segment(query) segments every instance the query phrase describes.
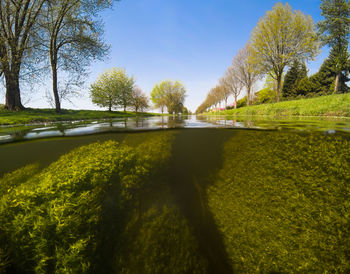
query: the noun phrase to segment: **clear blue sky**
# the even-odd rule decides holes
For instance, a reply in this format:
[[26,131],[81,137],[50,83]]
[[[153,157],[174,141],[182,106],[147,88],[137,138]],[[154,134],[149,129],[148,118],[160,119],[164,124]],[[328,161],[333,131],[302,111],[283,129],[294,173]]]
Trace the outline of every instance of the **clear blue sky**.
[[[83,92],[85,97],[75,101],[78,108],[94,108],[88,97],[88,86],[104,69],[112,67],[120,67],[125,68],[128,74],[134,76],[137,83],[148,95],[156,83],[164,79],[181,80],[187,88],[188,94],[185,104],[193,111],[203,101],[209,89],[215,85],[219,77],[221,77],[239,49],[243,47],[248,40],[251,32],[259,19],[279,1],[265,0],[124,0],[114,5],[114,9],[103,12],[106,42],[112,45],[110,59],[105,62],[93,63],[90,69],[91,73]],[[315,22],[321,19],[319,6],[321,0],[296,0],[288,2],[292,7],[312,16]],[[309,68],[311,73],[315,72],[329,52],[324,48],[314,63],[309,63]],[[36,99],[33,106],[45,106],[46,102],[42,99]],[[63,107],[73,107],[69,104],[63,103]]]

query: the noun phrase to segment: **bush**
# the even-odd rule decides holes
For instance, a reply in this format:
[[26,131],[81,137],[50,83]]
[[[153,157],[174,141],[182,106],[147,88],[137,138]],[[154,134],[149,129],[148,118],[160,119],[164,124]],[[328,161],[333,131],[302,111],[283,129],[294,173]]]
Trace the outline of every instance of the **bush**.
[[254,100],[253,99],[253,104],[260,105],[258,104],[270,103],[275,102],[276,98],[277,95],[275,91],[268,88],[264,88],[255,94],[256,96]]
[[237,108],[239,108],[247,106],[247,98],[246,96],[241,99],[237,101]]

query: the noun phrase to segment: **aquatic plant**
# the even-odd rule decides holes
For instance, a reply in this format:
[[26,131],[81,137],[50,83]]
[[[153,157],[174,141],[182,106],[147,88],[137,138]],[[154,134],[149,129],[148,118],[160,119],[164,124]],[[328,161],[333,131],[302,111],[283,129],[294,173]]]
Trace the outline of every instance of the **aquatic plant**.
[[218,173],[215,182],[208,190],[209,205],[219,228],[223,235],[227,252],[236,271],[245,273],[262,272],[287,272],[318,273],[330,272],[343,273],[350,271],[350,225],[350,187],[350,140],[344,135],[306,134],[300,134],[288,132],[242,132],[227,142],[223,150],[224,162],[222,169]]
[[[33,165],[6,175],[1,179],[0,220],[0,232],[1,254],[5,254],[1,260],[6,263],[6,268],[22,272],[57,273],[85,273],[103,269],[120,271],[122,264],[118,261],[107,261],[116,258],[125,258],[120,252],[131,253],[124,248],[122,235],[127,236],[132,226],[130,222],[139,207],[141,189],[149,187],[153,180],[153,175],[158,173],[170,156],[172,133],[155,133],[142,136],[130,135],[122,144],[112,141],[92,144],[78,148],[65,155],[39,173]],[[144,242],[144,252],[140,253],[144,261],[149,250],[156,250],[159,246],[152,246],[166,241],[173,246],[179,243],[178,248],[190,262],[194,258],[188,256],[194,251],[190,249],[189,229],[176,211],[165,208],[158,211],[144,209],[145,213],[138,213],[145,222],[141,224],[146,230],[140,229],[140,238],[136,238],[130,250],[135,250],[144,237],[151,234],[149,229],[156,228],[149,242]],[[157,266],[161,271],[162,265],[175,270],[173,262],[175,254],[165,252],[166,256],[161,259],[157,258],[157,253],[146,258],[150,260],[143,265],[148,273],[157,273]],[[173,226],[180,240],[175,239],[165,239],[168,231],[162,230]],[[193,266],[181,261],[181,269],[189,269]],[[106,248],[105,252],[110,252],[109,259],[101,256]],[[141,265],[143,261],[138,260],[135,264]],[[169,217],[174,214],[173,220]],[[159,232],[160,238],[156,238]],[[181,245],[187,242],[187,246]],[[11,187],[6,188],[10,183]]]

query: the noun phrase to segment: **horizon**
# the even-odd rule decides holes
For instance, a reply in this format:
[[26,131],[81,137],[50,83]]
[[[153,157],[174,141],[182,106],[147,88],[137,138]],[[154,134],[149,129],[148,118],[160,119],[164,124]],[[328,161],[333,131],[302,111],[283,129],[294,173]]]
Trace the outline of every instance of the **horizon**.
[[[81,89],[82,97],[73,98],[71,103],[66,101],[62,102],[62,108],[81,109],[102,109],[92,104],[89,95],[89,87],[104,70],[114,67],[124,68],[129,75],[135,78],[135,83],[149,96],[154,85],[165,79],[178,80],[184,84],[187,90],[185,106],[193,112],[204,100],[209,90],[216,85],[218,80],[224,73],[238,50],[242,48],[248,40],[251,32],[260,18],[278,2],[286,3],[286,1],[264,1],[252,0],[248,2],[239,0],[233,2],[228,0],[210,1],[168,1],[154,0],[150,1],[142,0],[122,1],[115,3],[113,9],[104,11],[101,15],[105,25],[105,40],[111,47],[109,59],[102,62],[92,62],[89,69],[90,73]],[[51,88],[51,77],[47,77],[45,83],[34,87],[36,91],[22,89],[25,102],[30,96],[31,100],[25,107],[40,108],[50,108],[49,104],[45,98],[45,92]],[[321,19],[320,0],[301,1],[288,1],[293,10],[299,10],[312,17],[315,23]],[[309,75],[315,73],[328,55],[329,49],[325,46],[315,60],[308,63]],[[4,102],[4,87],[1,91],[1,101]],[[260,82],[256,91],[262,87],[264,82]]]

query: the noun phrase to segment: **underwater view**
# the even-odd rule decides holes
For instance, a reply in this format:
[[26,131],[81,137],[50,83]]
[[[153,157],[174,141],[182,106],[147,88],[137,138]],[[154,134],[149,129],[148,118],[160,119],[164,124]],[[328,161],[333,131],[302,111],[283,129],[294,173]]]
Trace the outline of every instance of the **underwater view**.
[[139,125],[130,117],[122,127],[119,121],[100,121],[71,125],[35,125],[25,128],[1,127],[2,140],[7,140],[0,147],[0,273],[248,273],[317,272],[344,273],[350,271],[350,149],[349,120],[308,122],[303,128],[303,121],[235,121],[221,118],[171,117],[143,118]]

